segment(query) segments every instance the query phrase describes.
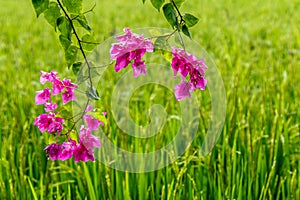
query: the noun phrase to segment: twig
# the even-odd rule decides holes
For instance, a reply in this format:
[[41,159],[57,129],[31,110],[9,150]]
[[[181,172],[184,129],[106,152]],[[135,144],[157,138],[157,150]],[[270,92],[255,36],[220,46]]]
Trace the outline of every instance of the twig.
[[80,40],[81,43],[92,44],[96,44],[97,45],[101,43],[99,42],[91,42]]
[[184,22],[183,16],[182,15],[179,10],[179,9],[174,1],[175,0],[171,0],[171,1],[177,12],[180,18],[180,25],[183,21]]
[[90,85],[91,89],[93,86],[93,85],[91,77],[91,71],[90,67],[91,68],[86,56],[85,52],[84,51],[81,42],[82,44],[81,40],[78,35],[74,25],[72,19],[68,14],[65,9],[62,5],[60,1],[61,0],[57,0],[58,5],[59,5],[64,13],[70,24],[74,34],[77,40],[79,47],[80,50],[83,56],[88,68],[88,73]]
[[[60,0],[57,0],[57,2],[60,7],[65,15],[65,16],[68,20],[70,24],[77,41],[79,46],[80,51],[84,58],[86,65],[87,63],[88,71],[88,78],[90,83],[90,87],[93,88],[93,84],[91,76],[91,67],[89,62],[88,61],[85,53],[82,46],[82,42],[80,38],[79,37],[72,20],[73,20],[69,15],[61,3]],[[90,101],[89,97],[88,99],[85,106],[84,107],[84,111],[81,113],[80,118],[77,119],[72,126],[65,135],[69,136],[69,133],[74,129],[76,125],[84,116],[86,112],[86,108],[87,108],[90,102]],[[86,12],[89,12],[94,9],[95,5],[94,4],[93,8]]]
[[[96,3],[94,3],[93,7],[90,9],[82,13],[84,15],[88,13],[93,11],[96,6]],[[81,15],[78,15],[73,18],[71,19],[74,20],[80,16]]]

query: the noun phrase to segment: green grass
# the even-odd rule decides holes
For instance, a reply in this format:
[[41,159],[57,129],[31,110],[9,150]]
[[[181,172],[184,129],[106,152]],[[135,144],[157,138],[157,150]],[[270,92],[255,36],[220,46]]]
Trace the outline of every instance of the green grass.
[[[227,111],[225,125],[219,140],[211,153],[202,159],[199,155],[200,144],[205,133],[204,127],[209,121],[209,106],[204,106],[202,110],[205,120],[201,122],[198,136],[183,156],[170,165],[157,171],[146,173],[130,173],[114,170],[98,162],[93,163],[53,162],[46,159],[44,150],[45,138],[33,125],[34,118],[43,110],[34,104],[35,91],[40,89],[39,81],[39,71],[54,69],[63,74],[72,74],[66,70],[61,47],[54,32],[43,18],[36,19],[30,1],[14,1],[2,0],[0,4],[0,22],[1,26],[0,43],[0,142],[0,199],[300,199],[300,119],[300,92],[299,88],[300,76],[300,2],[295,0],[267,1],[205,1],[190,0],[183,6],[184,10],[201,17],[200,23],[191,30],[195,40],[199,42],[214,59],[223,77],[227,96]],[[167,22],[147,3],[143,6],[140,0],[131,1],[118,0],[114,1],[97,1],[96,14],[88,16],[98,40],[102,40],[126,26],[134,28],[155,26],[160,27],[168,27]],[[177,104],[163,95],[163,88],[149,86],[156,96],[152,101],[148,101],[151,94],[145,93],[142,99],[131,99],[132,116],[140,124],[146,123],[144,114],[136,115],[137,111],[148,108],[153,102],[168,106],[175,113]],[[113,119],[109,119],[106,129],[108,137],[116,144],[129,150],[143,151],[140,144],[144,142],[124,135],[115,127]],[[156,137],[160,139],[146,141],[156,148],[172,138],[177,126],[171,126]],[[203,99],[202,105],[209,105],[209,92],[198,93]],[[94,2],[88,1],[87,8]],[[103,103],[109,103],[109,97]]]

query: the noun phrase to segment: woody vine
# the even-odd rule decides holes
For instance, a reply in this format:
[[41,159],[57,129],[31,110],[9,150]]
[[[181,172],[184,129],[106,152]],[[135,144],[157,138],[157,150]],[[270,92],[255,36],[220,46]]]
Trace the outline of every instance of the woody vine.
[[[69,103],[76,102],[76,97],[74,91],[79,87],[69,79],[59,77],[58,73],[54,70],[50,72],[40,71],[40,83],[46,86],[42,90],[37,92],[35,98],[36,105],[43,105],[45,112],[36,117],[33,125],[37,126],[41,133],[45,133],[50,135],[49,143],[44,149],[51,160],[66,160],[74,157],[75,162],[84,161],[95,161],[94,152],[94,148],[101,148],[100,138],[93,135],[93,131],[98,130],[99,126],[105,126],[106,111],[102,111],[101,115],[94,112],[93,101],[99,100],[98,92],[92,81],[91,71],[93,67],[89,61],[87,56],[99,43],[94,40],[93,31],[87,20],[86,15],[94,10],[95,6],[84,12],[82,8],[83,0],[31,0],[38,18],[42,13],[45,18],[58,34],[59,40],[64,52],[67,66],[76,76],[82,66],[86,68],[87,72],[87,76],[83,80],[86,84],[86,91],[80,91],[86,94],[87,100],[80,113],[73,114],[70,109]],[[148,38],[131,32],[130,28],[124,28],[124,34],[116,37],[117,43],[112,44],[110,51],[110,59],[114,64],[114,68],[116,72],[126,68],[131,65],[135,77],[142,75],[146,75],[146,61],[142,59],[145,53],[161,52],[163,51],[156,51],[162,43],[172,53],[172,59],[170,65],[174,72],[174,78],[178,74],[182,77],[182,82],[176,85],[174,89],[175,98],[179,101],[190,97],[190,93],[196,90],[204,90],[206,86],[205,71],[207,67],[203,58],[198,58],[186,51],[181,33],[192,39],[189,29],[198,23],[198,18],[188,13],[182,13],[179,8],[186,0],[151,0],[151,3],[158,12],[162,11],[164,17],[171,26],[174,31],[169,34]],[[180,42],[180,47],[170,46],[167,41],[177,32],[179,34]],[[79,33],[78,29],[85,29],[84,33]],[[75,129],[79,124],[80,130]],[[146,0],[141,0],[144,4]]]

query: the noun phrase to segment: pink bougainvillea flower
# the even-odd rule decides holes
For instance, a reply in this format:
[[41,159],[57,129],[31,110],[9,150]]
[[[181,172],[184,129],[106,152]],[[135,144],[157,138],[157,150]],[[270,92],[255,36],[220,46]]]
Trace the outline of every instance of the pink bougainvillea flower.
[[45,90],[39,91],[37,92],[35,97],[35,101],[36,105],[44,104],[50,99],[51,95],[51,90],[48,88],[43,89]]
[[47,114],[42,114],[37,117],[34,122],[34,125],[38,127],[41,132],[43,132],[47,131],[50,133],[60,133],[62,130],[62,124],[64,124],[64,120],[62,118],[56,117],[54,113],[51,113]]
[[49,125],[48,129],[48,133],[52,134],[50,133],[56,133],[60,134],[63,128],[61,123],[54,121]]
[[116,58],[115,71],[118,72],[122,69],[127,67],[128,66],[130,62],[129,57],[130,53],[128,52],[126,53],[125,53]]
[[92,155],[93,153],[93,152],[92,148],[95,147],[100,148],[101,144],[99,138],[91,134],[90,130],[83,125],[82,124],[80,131],[79,137],[80,139],[80,143],[82,143],[88,150]]
[[98,120],[93,117],[89,115],[85,115],[84,118],[88,125],[88,129],[91,130],[97,130],[99,125],[102,124],[100,125],[104,126],[104,123],[102,121]]
[[71,83],[71,80],[67,79],[64,78],[62,81],[57,77],[57,73],[56,71],[52,71],[49,73],[42,71],[39,73],[41,74],[40,79],[41,84],[45,84],[47,81],[52,83],[52,95],[57,95],[61,93],[64,89],[73,91],[73,90],[79,86],[75,85],[77,84]]
[[177,84],[175,87],[175,96],[178,101],[179,101],[187,97],[190,97],[190,94],[191,84],[187,82],[184,79],[181,84]]
[[145,75],[146,73],[146,65],[145,65],[143,60],[141,60],[143,56],[146,52],[152,52],[153,50],[153,45],[150,39],[145,39],[143,35],[140,35],[131,33],[130,29],[129,28],[125,28],[124,30],[125,34],[120,36],[115,37],[120,42],[112,44],[112,46],[110,50],[111,59],[116,61],[115,68],[116,72],[120,71],[121,69],[125,68],[129,65],[132,60],[133,62],[132,66],[134,71],[134,76],[138,76],[141,74]]
[[191,68],[190,77],[190,81],[192,85],[192,90],[196,89],[205,90],[206,84],[207,84],[207,80],[204,77],[204,71],[202,76],[201,71],[194,68],[192,70]]
[[174,47],[172,47],[172,53],[174,57],[173,57],[171,65],[174,72],[174,77],[179,72],[180,74],[183,79],[187,77],[189,78],[189,82],[184,81],[180,84],[175,86],[175,95],[177,100],[181,100],[187,97],[190,97],[190,92],[194,91],[196,89],[205,90],[206,85],[207,81],[204,76],[205,75],[205,71],[207,67],[204,62],[204,59],[198,59],[192,54],[190,54],[181,49]]
[[86,107],[86,111],[84,112],[88,112],[92,110],[93,109],[91,105],[89,105]]
[[52,93],[53,95],[57,95],[61,93],[64,89],[65,88],[61,80],[57,79],[55,79],[54,81],[53,79],[52,86]]
[[68,103],[69,101],[76,100],[76,97],[73,90],[71,89],[66,89],[66,91],[62,93],[62,97],[63,103],[64,104]]
[[60,160],[65,160],[70,159],[73,155],[73,154],[77,147],[76,142],[77,141],[75,141],[70,138],[68,138],[68,142],[63,142],[62,145],[62,149],[61,153],[59,157]]
[[60,157],[62,150],[62,145],[54,143],[52,143],[50,144],[43,149],[47,152],[47,157],[48,157],[52,158],[50,159],[54,161],[55,160],[59,160],[60,158]]
[[34,124],[34,125],[38,127],[41,132],[44,132],[48,130],[49,126],[53,121],[52,115],[51,117],[49,114],[42,114],[40,115],[35,119]]
[[57,109],[58,106],[55,102],[54,104],[50,101],[51,102],[47,102],[43,105],[45,105],[45,112],[49,112],[54,110]]
[[136,77],[140,75],[141,74],[146,75],[146,66],[144,62],[145,61],[140,60],[142,61],[134,61],[132,64],[133,71],[134,73],[134,77]]
[[55,80],[59,80],[57,77],[57,72],[55,71],[51,71],[50,73],[42,71],[39,73],[41,74],[40,79],[40,83],[43,84],[45,84],[48,80],[48,82],[52,82],[52,84]]
[[81,143],[79,143],[76,147],[73,153],[74,157],[74,161],[77,162],[81,161],[86,162],[89,160],[94,161],[95,161],[94,155],[89,153],[89,152],[85,146]]
[[62,81],[63,84],[66,89],[74,89],[78,87],[77,85],[71,82],[71,80],[64,78]]
[[107,116],[107,112],[102,112],[102,113],[104,116],[105,118]]
[[95,160],[94,155],[93,147],[95,147],[99,148],[101,145],[99,138],[98,138],[91,134],[90,130],[83,125],[82,126],[80,130],[80,134],[79,136],[80,140],[73,152],[75,162],[77,162],[81,161],[86,162],[89,160],[93,161]]

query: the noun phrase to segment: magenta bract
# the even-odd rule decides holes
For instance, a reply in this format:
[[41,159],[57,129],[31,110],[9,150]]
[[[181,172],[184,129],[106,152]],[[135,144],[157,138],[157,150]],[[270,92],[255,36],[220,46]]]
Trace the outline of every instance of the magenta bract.
[[143,60],[142,59],[143,55],[147,52],[152,52],[153,50],[153,45],[150,39],[145,39],[143,35],[140,35],[131,33],[130,29],[129,28],[125,28],[124,30],[125,34],[120,36],[115,37],[117,38],[115,39],[119,41],[119,43],[114,43],[111,48],[110,51],[111,58],[112,60],[116,60],[115,69],[116,72],[120,71],[121,69],[125,68],[133,61],[132,66],[134,73],[135,78],[141,74],[145,75],[146,73],[146,66]]

